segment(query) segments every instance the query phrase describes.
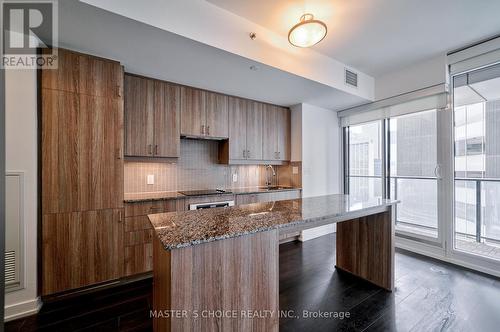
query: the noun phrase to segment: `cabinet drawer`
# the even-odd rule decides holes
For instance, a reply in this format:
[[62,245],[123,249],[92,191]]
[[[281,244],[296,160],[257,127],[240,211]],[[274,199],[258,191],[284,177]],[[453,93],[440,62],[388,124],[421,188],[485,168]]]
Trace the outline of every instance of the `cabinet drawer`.
[[125,217],[138,216],[144,216],[150,214],[169,212],[176,211],[177,200],[166,200],[162,201],[151,201],[132,203],[125,203]]

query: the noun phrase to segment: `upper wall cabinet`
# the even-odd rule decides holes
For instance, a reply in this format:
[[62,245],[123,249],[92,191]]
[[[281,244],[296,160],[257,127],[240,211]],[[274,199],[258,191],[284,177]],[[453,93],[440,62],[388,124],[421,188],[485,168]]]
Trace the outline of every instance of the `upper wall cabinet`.
[[229,140],[224,143],[221,151],[220,160],[226,163],[248,163],[252,161],[262,160],[262,104],[257,102],[235,97],[229,97],[228,105],[229,117]]
[[290,111],[286,108],[234,97],[229,97],[228,107],[229,115],[229,140],[224,142],[221,146],[219,157],[220,162],[232,164],[281,164],[286,161],[290,161]]
[[130,75],[125,75],[125,91],[124,95],[125,113],[125,155],[136,157],[167,157],[174,158],[179,157],[180,143],[179,121],[180,103],[180,87],[169,83]]
[[289,109],[277,106],[266,104],[264,106],[263,119],[263,159],[271,161],[272,160],[285,161],[290,160],[290,136],[291,117]]
[[188,87],[181,87],[181,136],[204,138],[228,138],[228,97],[224,95]]

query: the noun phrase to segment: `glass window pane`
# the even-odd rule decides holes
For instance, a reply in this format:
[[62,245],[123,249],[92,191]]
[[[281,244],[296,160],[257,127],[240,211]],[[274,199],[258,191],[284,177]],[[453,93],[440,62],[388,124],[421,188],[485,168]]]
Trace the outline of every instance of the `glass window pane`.
[[483,235],[487,240],[492,241],[497,241],[500,245],[500,182],[482,182],[481,188],[482,190],[482,204],[483,208],[482,212],[483,224]]
[[436,238],[438,234],[438,215],[437,180],[435,176],[435,171],[437,163],[437,110],[426,111],[392,118],[390,122],[390,178],[391,182],[390,197],[401,201],[396,208],[396,230]]
[[382,175],[382,157],[381,134],[381,122],[373,122],[349,127],[349,175],[380,176]]
[[465,77],[458,86],[454,87],[455,177],[455,248],[469,253],[500,260],[500,71],[500,67],[490,67],[470,72],[461,76]]
[[366,200],[372,197],[382,197],[382,178],[374,178],[360,177],[350,176],[349,179],[349,184],[350,192],[349,194],[354,201],[361,201]]
[[437,237],[438,218],[437,195],[437,179],[397,179],[397,178],[392,180],[397,183],[397,199],[401,201],[397,208],[397,220],[398,222],[410,224],[423,227],[433,231]]

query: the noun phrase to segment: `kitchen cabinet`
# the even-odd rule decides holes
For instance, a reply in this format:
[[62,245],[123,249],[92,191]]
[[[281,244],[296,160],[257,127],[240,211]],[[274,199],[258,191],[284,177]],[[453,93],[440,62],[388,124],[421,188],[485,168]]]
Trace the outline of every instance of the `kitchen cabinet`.
[[189,87],[181,87],[181,135],[188,136],[203,136],[205,132],[205,92],[201,90]]
[[43,250],[42,263],[43,274],[42,279],[42,295],[48,295],[120,278],[123,273],[123,209],[106,209],[94,211],[83,211],[63,213],[45,214],[42,219],[42,246]]
[[206,113],[205,117],[206,121],[206,136],[216,138],[227,138],[229,134],[228,121],[228,98],[227,96],[211,92],[205,92],[206,102]]
[[246,159],[249,160],[263,160],[262,149],[262,138],[263,134],[262,127],[262,122],[263,104],[258,102],[252,101],[247,101],[247,111],[246,117],[247,121],[246,140],[246,150],[247,148]]
[[42,295],[47,295],[121,278],[123,266],[123,147],[123,67],[117,62],[59,49],[60,66],[55,70],[40,70],[40,78],[41,162],[41,254],[42,274],[41,283]]
[[178,86],[168,83],[155,80],[154,87],[154,157],[180,157],[180,152],[180,89]]
[[148,214],[160,213],[178,211],[184,209],[184,199],[177,199],[157,201],[150,201],[125,204],[124,240],[122,249],[124,254],[123,266],[124,270],[124,276],[130,276],[138,274],[150,272],[152,269],[153,256],[152,258],[152,243],[153,229],[149,221]]
[[291,158],[291,111],[287,108],[281,107],[277,107],[276,114],[277,114],[276,118],[277,150],[277,159],[283,161],[289,161]]
[[274,191],[257,193],[245,194],[240,194],[236,196],[236,205],[256,203],[260,203],[264,202],[285,200],[292,199],[301,198],[301,190],[288,190],[286,191]]
[[235,97],[229,97],[228,106],[229,104],[229,140],[223,144],[219,157],[222,162],[228,163],[242,161],[253,161],[262,159],[262,104],[257,102]]
[[175,158],[179,157],[180,149],[180,129],[179,125],[180,111],[180,87],[169,83],[126,74],[125,77],[125,91],[124,95],[125,113],[125,155],[132,157],[146,157]]
[[290,132],[291,120],[291,115],[289,109],[281,107],[234,97],[229,97],[229,140],[221,144],[219,151],[219,160],[221,163],[234,164],[282,164],[290,159],[290,142],[291,136]]
[[204,138],[228,138],[228,97],[217,93],[205,91],[189,87],[181,87],[181,136]]
[[[58,213],[123,207],[123,100],[118,94],[103,98],[104,93],[94,93],[88,89],[86,94],[47,88],[42,83],[41,92],[41,111],[42,203],[42,213]],[[115,63],[115,71],[122,71],[121,66]]]
[[290,133],[291,119],[291,115],[289,109],[273,105],[266,104],[264,108],[263,117],[263,160],[274,160],[285,161],[290,160],[290,141],[291,137]]
[[154,117],[153,113],[154,84],[152,80],[135,76],[125,75],[124,88],[125,138],[125,155],[132,156],[151,156],[153,152]]

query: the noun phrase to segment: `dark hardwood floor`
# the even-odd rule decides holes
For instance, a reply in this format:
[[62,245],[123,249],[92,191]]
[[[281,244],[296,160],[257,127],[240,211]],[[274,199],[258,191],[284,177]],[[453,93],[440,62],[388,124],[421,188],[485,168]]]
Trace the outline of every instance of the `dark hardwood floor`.
[[[328,235],[311,241],[288,243],[280,246],[280,309],[293,311],[293,318],[280,318],[280,331],[495,331],[500,331],[500,280],[425,257],[399,250],[396,255],[396,292],[389,293],[353,276],[335,271],[335,236]],[[38,315],[6,323],[6,331],[151,331],[151,323],[148,317],[151,304],[151,279],[45,305]],[[303,318],[304,310],[310,312],[319,311],[326,312],[349,313],[349,318]]]

